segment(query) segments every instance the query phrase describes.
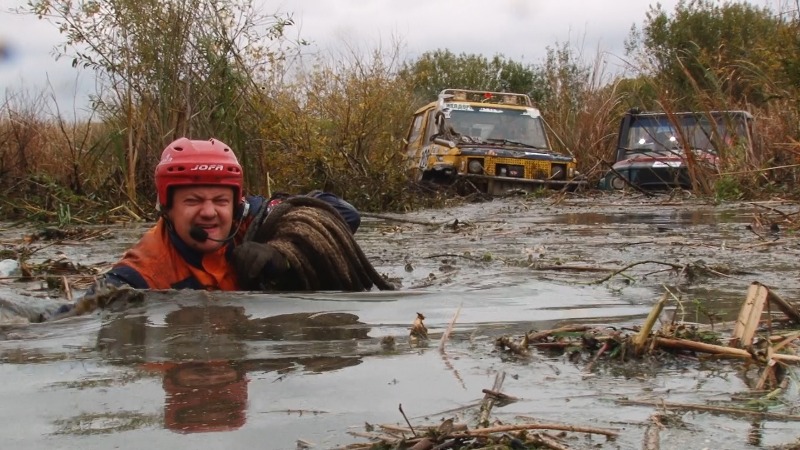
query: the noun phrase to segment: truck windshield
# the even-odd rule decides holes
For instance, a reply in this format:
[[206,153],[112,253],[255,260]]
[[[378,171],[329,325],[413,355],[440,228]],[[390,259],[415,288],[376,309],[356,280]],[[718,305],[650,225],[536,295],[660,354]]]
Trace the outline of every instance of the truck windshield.
[[722,144],[729,145],[739,139],[747,139],[747,130],[744,117],[728,114],[712,115],[714,122],[710,121],[708,115],[674,115],[675,124],[665,113],[635,117],[631,122],[627,137],[623,136],[619,143],[629,150],[637,151],[670,152],[683,149],[684,141],[693,150],[713,152]]
[[449,123],[457,133],[477,140],[490,141],[488,140],[507,141],[511,143],[517,143],[541,149],[548,149],[548,143],[541,118],[524,110],[500,108],[495,105],[487,105],[486,107],[454,110],[450,111]]

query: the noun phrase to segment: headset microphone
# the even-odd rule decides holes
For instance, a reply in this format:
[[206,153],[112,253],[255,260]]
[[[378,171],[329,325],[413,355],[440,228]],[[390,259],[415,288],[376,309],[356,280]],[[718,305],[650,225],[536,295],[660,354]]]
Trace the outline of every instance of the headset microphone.
[[[236,232],[233,233],[228,237],[222,240],[209,237],[208,232],[198,226],[194,225],[190,227],[189,234],[193,239],[201,243],[209,240],[220,243],[229,241],[235,237]],[[238,226],[237,229],[238,232]]]
[[208,232],[204,229],[196,225],[190,226],[189,234],[191,238],[201,243],[210,240],[216,242],[223,243],[232,240],[237,234],[249,210],[249,203],[245,201],[244,204],[244,208],[237,222],[236,228],[231,232],[229,236],[221,240],[209,237]]

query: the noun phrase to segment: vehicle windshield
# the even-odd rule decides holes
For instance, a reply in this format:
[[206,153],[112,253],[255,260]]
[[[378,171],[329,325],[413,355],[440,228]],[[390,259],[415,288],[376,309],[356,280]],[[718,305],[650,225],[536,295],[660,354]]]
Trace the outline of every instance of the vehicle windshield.
[[549,150],[548,143],[541,118],[537,110],[531,108],[524,110],[503,108],[496,105],[488,105],[484,107],[475,107],[463,104],[458,104],[458,109],[452,108],[449,113],[449,123],[457,133],[477,142],[495,142],[528,146],[544,150]]
[[620,142],[628,151],[641,152],[653,152],[663,154],[681,154],[683,150],[683,142],[687,143],[691,150],[715,153],[720,144],[729,145],[739,139],[747,139],[747,129],[744,117],[731,114],[712,114],[713,123],[707,114],[675,115],[677,127],[666,114],[635,117],[631,123],[627,138],[623,137]]

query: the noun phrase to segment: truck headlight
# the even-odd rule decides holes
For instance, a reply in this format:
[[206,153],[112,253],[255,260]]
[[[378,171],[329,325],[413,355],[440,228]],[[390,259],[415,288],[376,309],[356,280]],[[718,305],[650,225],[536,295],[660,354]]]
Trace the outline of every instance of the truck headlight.
[[476,159],[470,159],[468,165],[468,172],[474,174],[481,174],[485,171],[482,164],[482,160]]
[[558,180],[562,180],[566,178],[566,166],[561,164],[553,164],[551,170],[551,179]]

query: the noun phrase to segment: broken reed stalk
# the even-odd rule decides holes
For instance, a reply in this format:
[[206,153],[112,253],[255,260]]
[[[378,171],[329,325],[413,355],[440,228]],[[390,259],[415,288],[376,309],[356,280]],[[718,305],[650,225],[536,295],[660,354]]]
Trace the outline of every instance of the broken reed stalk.
[[428,437],[424,437],[414,444],[409,450],[429,450],[433,449],[436,443],[435,441]]
[[660,421],[660,414],[655,413],[650,416],[648,425],[645,431],[642,449],[645,450],[660,450],[660,430],[663,426]]
[[[480,408],[481,413],[478,422],[479,426],[487,426],[490,413],[495,401],[495,397],[486,392]],[[496,374],[495,380],[491,391],[500,392],[504,381],[506,373],[504,371]]]
[[414,437],[417,437],[417,433],[414,431],[413,427],[407,417],[403,410],[402,405],[403,404],[399,404],[399,410],[408,425],[411,432]]
[[[440,355],[447,368],[452,371],[455,377],[463,388],[467,389],[466,385],[458,371],[451,363],[445,350],[446,343],[453,329],[461,309],[460,305],[450,322],[450,323],[446,331],[444,332],[440,341],[439,348]],[[427,329],[423,322],[425,318],[423,314],[417,312],[417,316],[411,329],[409,341],[410,345],[414,341],[424,340],[427,341],[428,337]]]
[[792,221],[790,213],[786,213],[776,208],[771,207],[763,204],[760,202],[748,202],[748,204],[768,210],[780,214],[783,218],[787,220]]
[[[545,433],[534,432],[527,436],[527,442],[533,444],[537,446],[541,446],[547,448],[551,450],[570,450],[571,448],[562,443],[556,438]],[[500,448],[506,448],[505,446]]]
[[635,355],[641,355],[643,352],[654,325],[661,313],[668,299],[669,293],[665,292],[660,300],[654,305],[641,329],[633,339],[633,350]]
[[66,276],[62,276],[62,283],[66,298],[69,302],[73,301],[72,289]]
[[759,411],[741,408],[725,407],[721,407],[705,405],[680,403],[671,403],[667,402],[650,400],[646,401],[640,400],[617,399],[615,403],[628,406],[632,405],[647,406],[651,406],[669,410],[690,410],[710,412],[732,415],[746,416],[755,417],[763,419],[793,421],[800,421],[800,416],[786,414],[766,412]]
[[753,282],[749,287],[746,299],[742,306],[733,330],[730,346],[742,348],[751,347],[757,326],[760,322],[764,307],[767,301],[769,289],[757,282]]
[[140,222],[144,221],[140,215],[135,213],[131,209],[124,205],[121,205],[111,210],[106,213],[107,215],[113,211],[115,212],[119,210],[120,210],[127,216],[135,221]]
[[589,363],[584,369],[584,372],[589,373],[592,371],[594,365],[599,358],[608,350],[609,346],[609,341],[605,341]]
[[800,324],[800,311],[782,298],[772,290],[768,288],[768,300],[770,303],[775,305],[794,322]]
[[607,268],[586,266],[575,266],[553,265],[538,265],[532,264],[527,266],[529,268],[533,270],[550,271],[563,271],[586,272],[606,272],[609,270]]
[[448,327],[445,331],[441,338],[439,348],[440,352],[444,353],[444,349],[447,341],[453,329],[461,310],[462,305],[459,305],[459,307],[451,320]]
[[378,440],[382,441],[391,442],[397,439],[397,438],[393,436],[376,433],[355,431],[348,431],[348,435],[349,434],[355,437],[359,437],[371,440]]
[[797,332],[785,337],[785,338],[776,344],[768,347],[767,352],[768,352],[767,363],[755,387],[756,390],[763,390],[766,386],[768,382],[773,386],[777,383],[777,378],[775,374],[775,367],[777,363],[789,361],[800,362],[800,356],[779,354],[777,352],[796,339],[800,336],[800,332]]
[[800,362],[800,356],[796,355],[780,354],[771,354],[771,358],[779,361],[788,362]]
[[364,212],[360,212],[360,215],[363,217],[373,218],[400,223],[406,223],[427,226],[434,227],[438,227],[450,222],[450,221],[439,223],[434,222],[401,218],[383,214],[372,213]]
[[767,363],[754,389],[757,390],[764,390],[767,382],[775,379],[774,366],[775,368],[776,361],[774,358],[770,358]]
[[771,347],[773,351],[777,352],[790,343],[796,339],[800,338],[800,332],[796,332],[790,334],[786,336],[777,336],[781,341]]
[[[405,434],[411,433],[411,429],[406,427],[397,426],[392,424],[380,424],[379,427],[386,432],[390,434],[400,435],[399,437],[403,438]],[[453,423],[450,428],[450,431],[464,431],[468,430],[468,425],[465,423]],[[439,427],[425,427],[426,432],[431,430],[435,430]]]
[[[544,430],[553,430],[604,435],[612,438],[619,436],[618,430],[591,427],[577,426],[553,423],[524,423],[526,424],[508,425],[500,425],[491,427],[481,428],[466,431],[462,433],[453,433],[450,437],[470,437],[485,436],[494,433],[515,431],[539,429]],[[531,419],[530,417],[522,416],[517,417]]]
[[397,435],[401,438],[405,437],[405,433],[411,433],[411,429],[390,424],[382,424],[378,425],[382,430],[390,434]]
[[657,346],[674,349],[683,350],[687,350],[746,359],[752,359],[753,355],[748,351],[741,349],[704,343],[694,341],[685,339],[655,337],[655,342]]
[[488,389],[482,389],[483,393],[491,396],[498,400],[506,402],[515,402],[520,400],[516,397],[511,396],[499,391]]
[[796,323],[800,323],[800,311],[799,311],[766,286],[758,282],[754,282],[749,286],[746,299],[742,306],[733,330],[730,345],[736,347],[745,348],[751,346],[754,335],[760,323],[763,312],[765,306],[770,306],[774,305],[779,309],[792,321]]
[[589,284],[600,284],[629,269],[636,266],[646,264],[656,264],[668,266],[676,270],[682,269],[685,267],[677,264],[668,263],[660,261],[647,260],[636,262],[625,266],[600,279],[594,281]]
[[579,325],[577,326],[566,326],[554,329],[537,332],[528,334],[528,342],[539,341],[552,335],[564,333],[583,332],[589,330],[591,327],[587,325]]

